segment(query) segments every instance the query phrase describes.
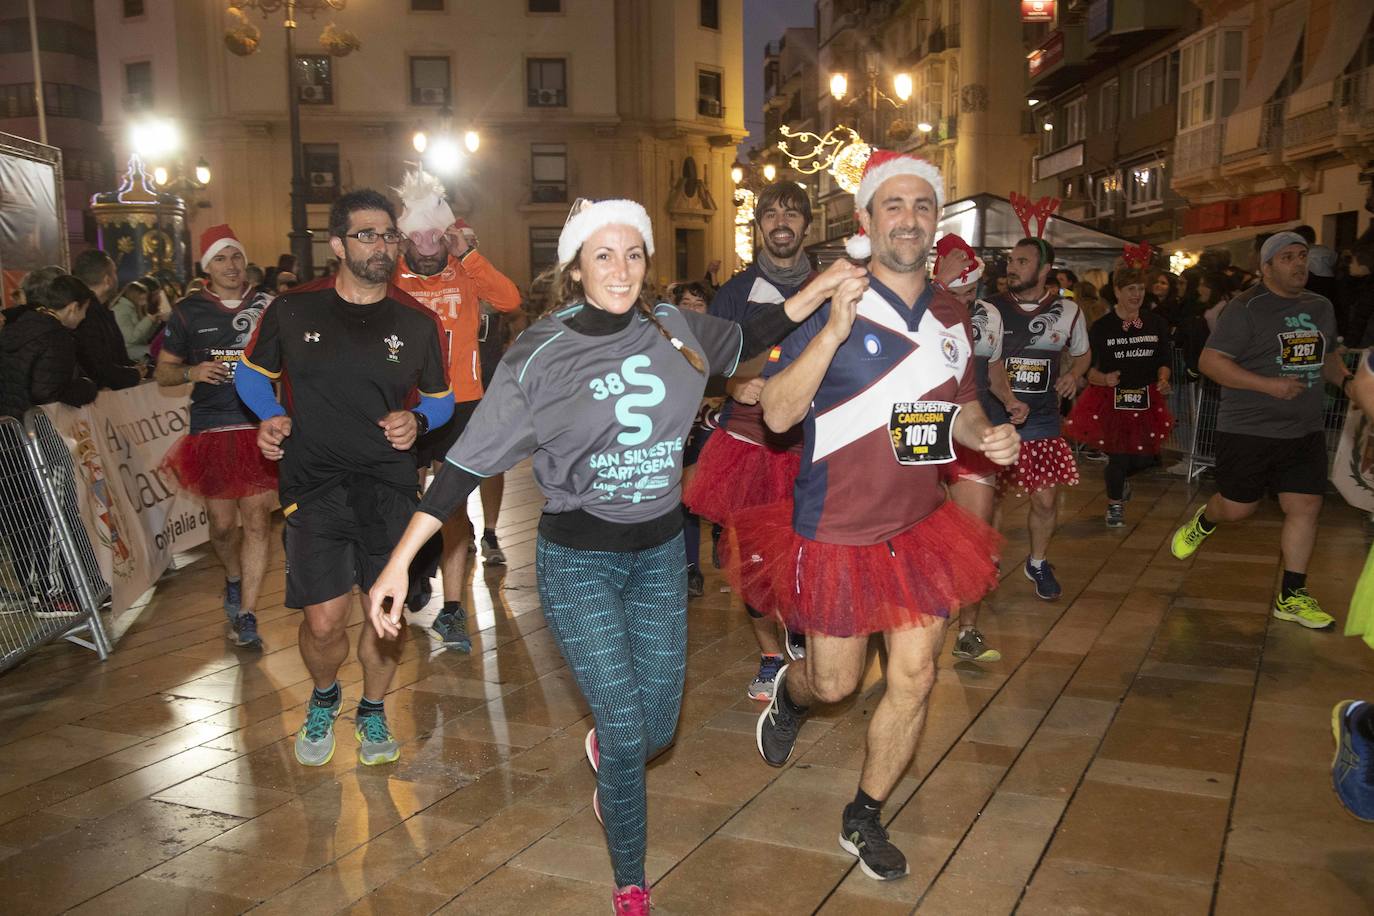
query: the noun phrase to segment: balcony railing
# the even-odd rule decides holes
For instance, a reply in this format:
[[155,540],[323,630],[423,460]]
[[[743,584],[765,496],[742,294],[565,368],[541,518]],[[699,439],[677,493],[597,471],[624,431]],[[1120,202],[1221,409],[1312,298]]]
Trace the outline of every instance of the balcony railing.
[[1374,67],[1369,67],[1354,73],[1343,75],[1338,81],[1335,96],[1339,129],[1343,133],[1353,133],[1374,128]]
[[1175,142],[1173,166],[1173,177],[1175,182],[1183,178],[1209,171],[1219,165],[1224,144],[1224,122],[1219,122],[1179,134]]
[[1331,104],[1309,111],[1287,120],[1283,128],[1283,143],[1285,147],[1292,148],[1301,147],[1333,136],[1336,131],[1336,110]]
[[1261,127],[1258,146],[1259,150],[1268,151],[1280,149],[1283,144],[1285,121],[1286,100],[1281,99],[1267,103],[1263,108],[1261,116]]

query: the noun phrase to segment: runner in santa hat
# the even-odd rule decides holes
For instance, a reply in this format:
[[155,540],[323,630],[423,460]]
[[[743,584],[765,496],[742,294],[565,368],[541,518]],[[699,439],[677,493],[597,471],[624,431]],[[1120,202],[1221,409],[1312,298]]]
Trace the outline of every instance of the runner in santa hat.
[[[1001,358],[1002,332],[1000,313],[977,299],[978,286],[984,272],[984,263],[962,237],[951,233],[937,241],[934,280],[943,286],[968,309],[974,344],[974,368],[979,400],[989,414],[999,407],[1009,413],[1012,424],[1024,422],[1027,407],[1013,398]],[[977,451],[959,450],[955,461],[941,467],[942,475],[954,503],[991,526],[994,521],[997,476],[1000,468]],[[952,652],[957,658],[988,663],[999,661],[1002,653],[988,645],[977,625],[980,603],[973,603],[960,609],[957,637]]]
[[[415,448],[422,481],[432,468],[437,466],[464,430],[485,390],[479,352],[482,300],[499,312],[514,312],[520,308],[521,296],[517,286],[476,249],[476,232],[463,220],[455,218],[443,185],[438,178],[418,168],[406,174],[398,192],[405,206],[396,224],[405,235],[392,282],[435,313],[443,328],[448,356],[448,374],[454,394],[454,412],[449,422],[419,437]],[[443,532],[443,604],[431,628],[447,646],[467,652],[471,647],[462,600],[467,580],[468,555],[475,533],[466,511],[451,517]],[[484,528],[483,551],[488,566],[504,565],[505,558],[496,539],[493,517]],[[413,599],[414,610],[428,601],[428,587]],[[499,485],[498,481],[484,482],[483,493]]]
[[973,366],[973,344],[967,311],[951,294],[927,281],[926,265],[944,195],[942,176],[931,163],[910,155],[877,150],[869,160],[855,197],[857,219],[871,250],[870,286],[857,303],[832,299],[771,353],[761,400],[768,428],[783,431],[804,420],[804,455],[791,506],[784,502],[745,511],[727,538],[728,571],[735,586],[752,605],[779,606],[789,625],[808,633],[807,656],[779,672],[773,700],[757,721],[758,748],[769,765],[782,766],[791,755],[799,729],[813,702],[840,702],[859,687],[871,634],[882,633],[887,646],[886,690],[868,725],[866,759],[856,795],[841,815],[840,843],[874,879],[897,879],[908,872],[905,855],[891,843],[882,823],[881,806],[911,763],[935,673],[935,658],[948,618],[995,587],[999,538],[990,527],[948,501],[938,468],[954,460],[956,448],[980,451],[999,466],[1014,462],[1020,445],[1013,426],[990,424],[978,402]]
[[256,444],[258,420],[239,399],[234,384],[236,369],[271,295],[249,290],[245,249],[228,224],[208,227],[202,234],[200,267],[209,275],[206,287],[188,295],[174,306],[166,327],[154,377],[162,387],[192,383],[189,432],[165,456],[162,469],[184,489],[206,501],[212,547],[227,572],[223,604],[229,627],[228,638],[240,647],[260,647],[254,612],[267,566],[271,510],[276,506],[277,465],[263,457]]
[[1124,503],[1129,497],[1129,477],[1154,465],[1174,422],[1165,401],[1170,391],[1171,357],[1168,321],[1152,309],[1142,310],[1145,293],[1145,268],[1149,261],[1149,245],[1143,251],[1128,245],[1126,266],[1116,270],[1111,278],[1117,295],[1114,308],[1091,325],[1088,333],[1092,356],[1087,389],[1080,395],[1064,425],[1065,436],[1108,454],[1108,461],[1104,471],[1108,502],[1105,518],[1106,527],[1124,527]]

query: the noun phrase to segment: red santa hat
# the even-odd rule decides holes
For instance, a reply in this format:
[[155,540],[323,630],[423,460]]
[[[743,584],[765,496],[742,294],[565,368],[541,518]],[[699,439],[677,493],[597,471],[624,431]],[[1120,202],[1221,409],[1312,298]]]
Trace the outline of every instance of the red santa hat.
[[968,264],[960,274],[947,285],[951,288],[959,288],[977,283],[983,274],[984,263],[977,255],[975,251],[961,236],[951,233],[940,238],[935,245],[936,257],[934,265],[934,273],[937,277],[942,273],[941,269],[943,259],[956,251],[961,251],[968,257]]
[[[855,209],[866,208],[881,185],[891,178],[903,175],[911,175],[922,179],[930,184],[935,194],[937,211],[943,208],[945,191],[942,176],[938,168],[926,159],[906,153],[878,149],[873,151],[867,160],[859,186],[855,193]],[[871,242],[861,227],[854,236],[846,241],[846,251],[852,258],[863,259],[871,256]]]
[[200,263],[202,269],[208,269],[208,264],[220,251],[227,247],[234,247],[246,255],[246,250],[229,225],[225,224],[219,224],[208,228],[202,233],[200,243],[202,252]]

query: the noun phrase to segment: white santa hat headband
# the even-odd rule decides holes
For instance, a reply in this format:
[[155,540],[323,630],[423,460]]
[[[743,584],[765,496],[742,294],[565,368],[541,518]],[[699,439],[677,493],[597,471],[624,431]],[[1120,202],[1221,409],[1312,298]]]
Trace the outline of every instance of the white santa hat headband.
[[[891,178],[903,175],[911,175],[922,179],[931,185],[934,192],[937,213],[944,208],[945,192],[942,175],[938,168],[929,161],[919,157],[887,150],[874,150],[866,163],[859,187],[855,193],[855,209],[866,208],[881,185]],[[846,241],[846,251],[853,259],[864,259],[871,256],[871,242],[861,226],[857,233]]]
[[558,246],[558,262],[560,267],[568,267],[589,237],[602,227],[609,225],[624,225],[636,229],[643,239],[646,252],[652,257],[654,250],[654,242],[651,222],[646,210],[639,203],[625,199],[612,199],[593,202],[585,199],[579,199],[574,204],[560,236]]
[[438,252],[443,234],[456,221],[453,212],[446,199],[446,191],[440,179],[418,168],[413,171],[407,172],[397,192],[404,206],[403,211],[396,226],[410,238],[421,256],[431,257]]

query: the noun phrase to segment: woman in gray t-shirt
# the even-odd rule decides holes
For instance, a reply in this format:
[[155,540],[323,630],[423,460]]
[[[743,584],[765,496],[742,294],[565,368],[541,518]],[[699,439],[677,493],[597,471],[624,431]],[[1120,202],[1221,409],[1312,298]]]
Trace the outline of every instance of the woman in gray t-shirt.
[[388,638],[400,634],[407,568],[417,551],[484,478],[532,457],[535,478],[547,498],[537,541],[537,578],[546,619],[597,723],[584,744],[598,783],[592,804],[605,825],[615,877],[616,912],[647,913],[645,762],[670,744],[677,724],[685,669],[687,584],[680,495],[683,450],[709,375],[731,375],[740,361],[777,343],[829,297],[857,301],[867,286],[865,270],[842,260],[793,298],[741,324],[648,301],[642,292],[654,246],[648,214],[632,201],[604,201],[575,208],[559,240],[559,265],[553,286],[556,309],[530,327],[507,352],[466,430],[454,446],[369,596],[371,625]]

